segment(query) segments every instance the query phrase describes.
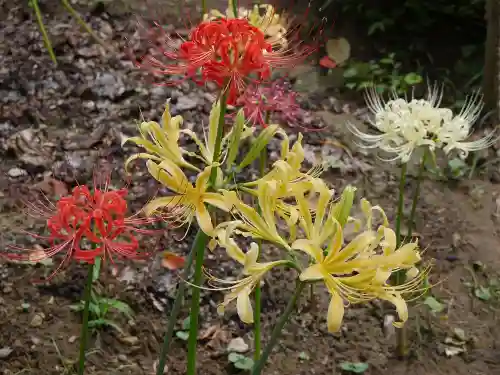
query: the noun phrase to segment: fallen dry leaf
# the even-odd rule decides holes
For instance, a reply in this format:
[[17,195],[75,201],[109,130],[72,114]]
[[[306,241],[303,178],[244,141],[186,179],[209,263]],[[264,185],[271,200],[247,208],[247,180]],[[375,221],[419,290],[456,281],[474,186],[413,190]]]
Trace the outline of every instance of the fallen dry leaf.
[[176,270],[184,267],[185,262],[185,258],[168,251],[164,251],[162,254],[162,261],[161,263],[162,267],[166,268],[170,270]]
[[49,176],[45,176],[44,180],[38,183],[33,185],[32,188],[40,190],[48,196],[58,198],[68,195],[68,189],[65,183],[59,180],[57,180]]

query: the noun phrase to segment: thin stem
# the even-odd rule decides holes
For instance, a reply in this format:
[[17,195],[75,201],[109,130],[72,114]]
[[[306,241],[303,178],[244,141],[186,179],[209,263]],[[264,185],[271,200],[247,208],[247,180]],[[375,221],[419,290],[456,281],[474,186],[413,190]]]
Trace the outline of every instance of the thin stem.
[[201,0],[202,16],[202,17],[207,13],[206,0]]
[[89,310],[93,278],[93,274],[94,264],[90,263],[88,266],[87,281],[85,287],[83,299],[84,303],[83,318],[80,339],[80,348],[78,366],[78,375],[83,375],[85,367],[85,354],[87,345],[88,337],[88,332]]
[[63,5],[66,9],[77,21],[84,30],[88,33],[100,44],[105,48],[107,48],[106,44],[97,36],[91,28],[83,19],[75,9],[69,4],[68,0],[61,0],[61,1]]
[[[169,316],[166,333],[165,334],[156,372],[157,375],[163,375],[166,362],[166,358],[168,354],[178,316],[184,300],[186,286],[186,282],[181,282],[179,285],[171,312]],[[200,229],[197,233],[183,270],[182,279],[186,281],[189,277],[196,249],[201,246],[200,242],[205,235]]]
[[233,12],[235,16],[235,18],[238,18],[238,0],[233,0],[232,2]]
[[[262,307],[261,302],[261,286],[259,282],[255,288],[254,299],[255,297],[254,322],[254,361],[258,361],[260,357],[261,347],[261,311]],[[267,150],[263,149],[260,153],[259,162],[259,167],[260,177],[264,177],[267,165]],[[262,246],[262,241],[258,241],[259,249],[259,254]],[[266,124],[269,119],[269,111],[266,115]],[[262,210],[258,207],[259,213]]]
[[[187,369],[186,375],[196,375],[196,354],[198,333],[200,304],[200,296],[201,290],[199,287],[202,282],[203,274],[202,269],[205,249],[209,239],[208,235],[202,232],[199,245],[196,249],[196,260],[193,283],[194,287],[192,293],[190,312],[190,326],[188,342]],[[228,91],[226,90],[220,94],[220,112],[216,138],[214,148],[213,161],[217,162],[219,158],[221,149],[225,123],[225,118],[227,106],[227,99]],[[210,175],[209,184],[212,188],[215,183],[217,175],[217,169],[213,168]]]
[[427,157],[427,150],[422,157],[417,178],[415,190],[412,201],[410,216],[408,220],[408,234],[407,236],[410,240],[413,232],[414,223],[417,205],[420,193],[420,189],[423,173],[425,169],[425,165]]
[[289,301],[287,306],[283,314],[280,318],[272,332],[271,337],[269,341],[264,349],[260,358],[256,363],[252,370],[251,375],[260,375],[269,356],[277,342],[285,325],[290,317],[291,314],[294,310],[298,299],[303,290],[306,285],[306,283],[299,281],[297,281],[296,287],[293,295]]
[[31,4],[33,7],[37,21],[38,24],[42,35],[45,46],[47,49],[49,53],[51,60],[53,61],[56,66],[57,64],[57,60],[51,43],[46,29],[44,24],[43,21],[40,9],[38,5],[38,0],[31,0]]
[[404,197],[404,190],[406,178],[407,163],[403,163],[401,167],[401,172],[399,185],[398,208],[397,208],[396,227],[395,231],[396,237],[396,242],[398,248],[401,243],[401,223],[403,215]]
[[200,303],[200,297],[201,289],[197,287],[201,284],[203,275],[202,268],[204,257],[204,250],[208,243],[209,237],[199,229],[199,238],[197,246],[195,250],[196,261],[194,279],[193,281],[194,287],[192,291],[190,313],[190,325],[188,342],[187,375],[192,375],[196,374],[196,354],[198,334]]

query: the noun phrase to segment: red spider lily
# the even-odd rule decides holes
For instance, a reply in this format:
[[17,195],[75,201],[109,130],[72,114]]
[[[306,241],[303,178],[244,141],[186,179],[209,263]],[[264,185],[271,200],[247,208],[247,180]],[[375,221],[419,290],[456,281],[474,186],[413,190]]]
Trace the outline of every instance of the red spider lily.
[[[316,47],[304,46],[301,41],[297,42],[298,28],[290,27],[287,34],[288,39],[283,43],[284,38],[273,40],[266,39],[262,30],[252,25],[244,18],[229,19],[219,18],[214,20],[202,22],[191,31],[188,40],[182,40],[180,46],[170,36],[166,36],[166,44],[157,51],[170,62],[163,62],[154,57],[142,58],[136,65],[150,67],[155,75],[184,75],[184,79],[189,78],[199,84],[204,84],[209,81],[216,83],[221,88],[227,90],[227,104],[235,104],[237,97],[244,91],[248,79],[258,83],[269,78],[272,68],[290,68],[299,63],[316,50]],[[179,81],[169,81],[164,84],[177,84]]]
[[268,116],[285,124],[292,127],[298,125],[302,119],[305,112],[297,102],[297,93],[293,91],[287,82],[279,81],[275,81],[270,85],[253,85],[248,87],[244,94],[239,97],[236,104],[242,107],[244,112],[245,117],[251,124],[258,124],[264,127],[268,125]]
[[[135,235],[139,233],[148,235],[161,234],[159,230],[144,229],[140,227],[159,220],[160,218],[151,218],[141,217],[137,215],[127,216],[127,203],[125,199],[128,189],[109,190],[109,177],[102,188],[94,180],[94,188],[91,190],[85,185],[75,187],[70,195],[61,198],[56,204],[42,202],[28,203],[29,211],[33,214],[40,216],[46,220],[48,235],[42,236],[31,233],[26,234],[38,239],[46,240],[51,246],[42,253],[38,252],[34,255],[33,251],[10,253],[6,255],[9,259],[37,262],[50,258],[60,253],[64,253],[64,258],[54,272],[49,276],[48,281],[63,267],[68,265],[72,259],[92,264],[98,255],[104,260],[109,259],[113,264],[115,256],[130,259],[138,259],[150,254],[140,251],[139,242]],[[14,246],[8,246],[16,250],[27,250]]]

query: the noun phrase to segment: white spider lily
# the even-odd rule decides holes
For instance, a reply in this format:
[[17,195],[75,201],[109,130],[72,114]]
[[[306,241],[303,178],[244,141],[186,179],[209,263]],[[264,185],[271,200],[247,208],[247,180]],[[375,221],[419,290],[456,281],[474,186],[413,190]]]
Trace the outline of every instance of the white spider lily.
[[361,131],[351,123],[346,124],[351,132],[364,143],[358,145],[363,148],[378,148],[383,151],[395,155],[391,160],[400,160],[407,163],[416,147],[426,146],[433,150],[436,146],[433,136],[445,118],[452,119],[452,112],[447,109],[439,108],[442,95],[442,91],[434,87],[429,89],[426,99],[417,99],[413,98],[410,100],[394,97],[386,103],[378,92],[374,89],[367,92],[366,97],[368,107],[375,116],[371,124],[379,130],[382,134],[368,134]]
[[459,114],[448,121],[444,122],[440,128],[436,133],[437,138],[444,146],[443,151],[447,154],[456,148],[461,158],[466,158],[469,152],[476,151],[490,147],[499,139],[495,129],[482,138],[474,141],[466,141],[470,136],[472,132],[471,127],[480,117],[484,104],[482,100],[482,95],[475,93],[467,98]]

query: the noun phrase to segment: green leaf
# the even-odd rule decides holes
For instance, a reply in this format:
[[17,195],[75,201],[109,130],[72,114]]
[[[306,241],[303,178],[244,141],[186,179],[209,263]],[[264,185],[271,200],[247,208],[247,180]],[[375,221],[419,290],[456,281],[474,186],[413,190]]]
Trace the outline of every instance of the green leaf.
[[190,328],[190,318],[189,316],[183,320],[182,325],[182,329],[186,331],[188,331]]
[[358,75],[358,71],[355,67],[351,67],[351,68],[346,69],[343,73],[344,78],[352,78]]
[[244,127],[245,120],[242,108],[237,114],[229,137],[229,141],[228,152],[226,158],[226,168],[228,171],[232,168],[238,154],[242,132]]
[[261,152],[267,145],[272,138],[279,130],[279,125],[275,124],[268,126],[260,132],[259,136],[255,140],[252,145],[249,151],[241,162],[238,166],[239,171],[250,164],[259,157]]
[[346,83],[346,85],[345,85],[347,88],[352,90],[352,89],[356,88],[357,84],[353,82],[349,82],[351,83]]
[[88,322],[88,327],[92,329],[98,329],[102,327],[107,326],[111,327],[123,335],[124,333],[123,329],[116,323],[113,321],[106,319],[96,319]]
[[228,356],[228,360],[232,363],[233,363],[234,367],[241,370],[250,370],[254,367],[254,363],[253,359],[247,357],[241,354],[231,352]]
[[369,366],[367,363],[359,362],[344,362],[339,365],[342,370],[358,374],[362,374],[363,373],[367,370]]
[[73,304],[68,307],[73,311],[78,311],[76,312],[83,311],[84,307],[83,303],[78,303],[80,304]]
[[394,62],[394,60],[392,58],[386,57],[388,58],[383,58],[378,61],[382,64],[388,65],[392,65]]
[[434,313],[440,313],[445,310],[445,305],[440,302],[435,298],[433,296],[430,296],[426,297],[423,303],[430,308],[430,310]]
[[491,292],[489,288],[483,286],[479,286],[481,287],[476,288],[474,292],[475,296],[480,299],[484,301],[489,301],[491,298]]
[[98,280],[100,273],[102,261],[100,256],[96,257],[94,262],[92,278],[92,282],[96,282]]
[[408,85],[415,85],[421,83],[423,79],[422,80],[422,76],[414,72],[413,72],[405,75],[404,80]]
[[185,341],[187,341],[189,337],[189,333],[184,331],[177,331],[176,333],[176,337],[177,337],[182,340]]
[[253,368],[254,364],[254,363],[253,359],[246,357],[243,358],[243,359],[234,363],[235,368],[242,370],[250,370]]
[[116,299],[103,298],[100,300],[100,304],[114,309],[121,313],[125,315],[130,319],[134,317],[134,313],[131,307],[127,304],[126,303]]

